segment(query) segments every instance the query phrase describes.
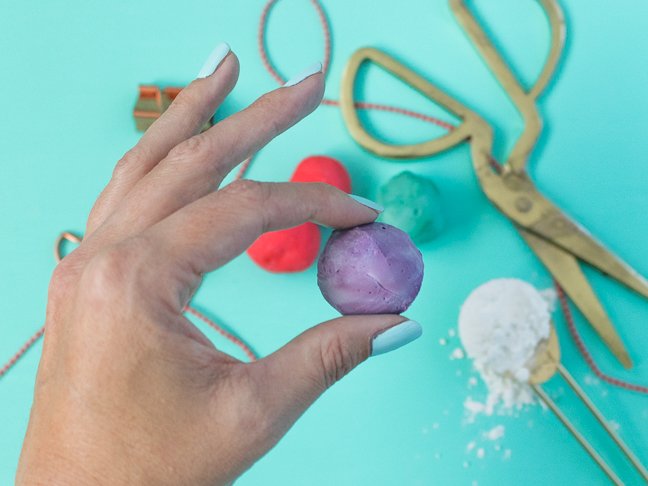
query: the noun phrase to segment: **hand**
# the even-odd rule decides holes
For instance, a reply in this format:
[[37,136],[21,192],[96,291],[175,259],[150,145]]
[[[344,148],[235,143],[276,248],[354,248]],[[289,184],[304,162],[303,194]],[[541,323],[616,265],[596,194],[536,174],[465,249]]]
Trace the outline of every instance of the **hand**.
[[305,410],[324,391],[372,353],[388,351],[417,338],[421,328],[414,322],[399,326],[404,317],[385,315],[343,317],[314,327],[263,360],[245,364],[219,351],[181,312],[206,274],[240,254],[263,232],[294,226],[308,220],[334,227],[349,227],[373,221],[378,213],[329,185],[238,181],[219,189],[224,176],[236,165],[316,108],[323,94],[323,74],[312,74],[293,86],[279,88],[201,134],[197,132],[236,84],[239,68],[237,57],[231,52],[208,69],[207,76],[193,81],[117,165],[112,178],[89,215],[84,242],[58,265],[51,280],[47,312],[45,340],[35,388],[34,400],[17,476],[18,484],[225,484],[234,480],[277,442]]

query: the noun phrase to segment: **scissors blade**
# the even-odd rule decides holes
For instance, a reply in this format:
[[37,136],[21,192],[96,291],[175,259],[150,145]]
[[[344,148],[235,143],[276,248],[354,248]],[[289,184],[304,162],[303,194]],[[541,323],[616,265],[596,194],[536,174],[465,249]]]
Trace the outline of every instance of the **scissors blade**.
[[608,250],[599,242],[584,228],[566,216],[552,204],[545,200],[547,204],[543,216],[537,221],[531,225],[524,225],[528,230],[562,248],[568,252],[598,269],[603,273],[615,279],[641,295],[648,298],[648,281],[620,258]]
[[632,361],[625,346],[606,313],[574,256],[568,252],[544,239],[521,227],[517,226],[519,232],[534,252],[589,322],[615,357],[619,360],[624,367],[632,368]]

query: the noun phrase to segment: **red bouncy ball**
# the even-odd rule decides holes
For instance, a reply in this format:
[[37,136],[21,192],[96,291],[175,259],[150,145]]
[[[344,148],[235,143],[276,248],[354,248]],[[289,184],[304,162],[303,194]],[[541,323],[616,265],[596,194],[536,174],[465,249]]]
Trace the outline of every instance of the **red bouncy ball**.
[[327,183],[347,193],[351,193],[351,182],[350,177],[345,167],[338,161],[330,157],[324,156],[311,156],[304,159],[297,167],[290,180],[292,182],[322,182]]
[[254,262],[266,270],[277,273],[302,271],[310,267],[317,258],[320,247],[321,237],[319,228],[314,223],[308,222],[289,229],[265,233],[261,236],[248,248],[247,253]]

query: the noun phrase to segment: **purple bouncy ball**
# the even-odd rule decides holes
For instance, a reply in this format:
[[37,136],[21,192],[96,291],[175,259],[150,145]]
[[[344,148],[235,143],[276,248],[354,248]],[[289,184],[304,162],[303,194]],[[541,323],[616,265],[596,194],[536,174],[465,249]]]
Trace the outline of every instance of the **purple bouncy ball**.
[[348,229],[334,231],[327,243],[318,262],[318,285],[325,299],[342,314],[399,314],[408,308],[419,292],[423,276],[423,260],[420,252],[406,233],[390,225],[383,223],[372,223]]

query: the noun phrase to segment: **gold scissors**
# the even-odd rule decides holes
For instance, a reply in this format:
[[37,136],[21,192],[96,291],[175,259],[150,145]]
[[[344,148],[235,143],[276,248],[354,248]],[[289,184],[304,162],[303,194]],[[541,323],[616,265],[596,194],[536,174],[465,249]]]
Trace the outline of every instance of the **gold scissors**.
[[[493,131],[490,125],[475,112],[384,52],[371,48],[364,48],[355,52],[349,60],[342,78],[340,104],[344,119],[353,138],[365,148],[381,156],[392,158],[413,158],[427,156],[446,150],[464,141],[470,141],[473,165],[485,195],[502,213],[510,219],[526,242],[583,314],[616,358],[627,368],[632,367],[632,361],[625,346],[580,267],[577,261],[582,260],[648,298],[648,281],[601,244],[580,225],[571,219],[539,192],[526,171],[527,160],[541,132],[542,124],[535,101],[548,83],[557,65],[564,44],[565,28],[562,12],[555,0],[538,0],[547,16],[551,30],[551,47],[543,69],[534,85],[528,91],[521,84],[462,0],[449,0],[451,9],[476,49],[515,105],[524,122],[524,129],[503,165],[498,165],[492,155]],[[368,61],[372,61],[454,114],[462,121],[458,126],[440,138],[413,145],[394,145],[376,139],[367,132],[360,122],[354,103],[354,84],[360,65]]]

